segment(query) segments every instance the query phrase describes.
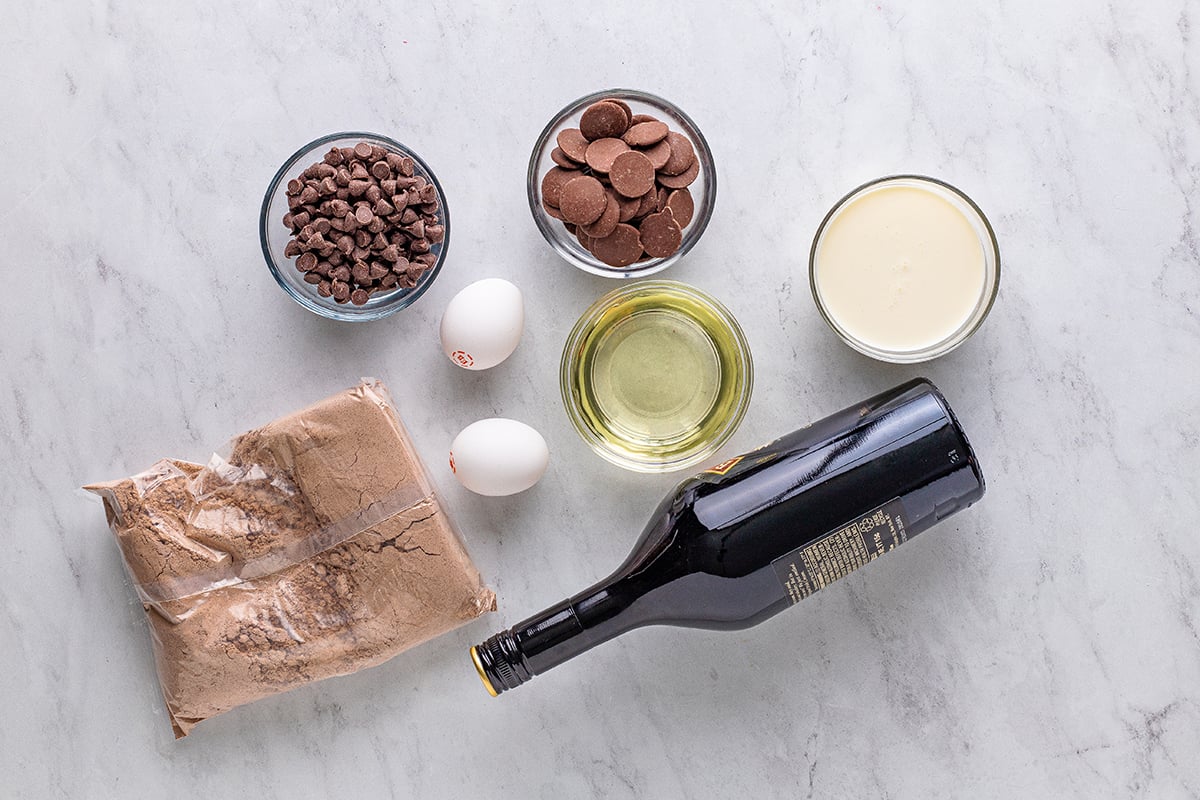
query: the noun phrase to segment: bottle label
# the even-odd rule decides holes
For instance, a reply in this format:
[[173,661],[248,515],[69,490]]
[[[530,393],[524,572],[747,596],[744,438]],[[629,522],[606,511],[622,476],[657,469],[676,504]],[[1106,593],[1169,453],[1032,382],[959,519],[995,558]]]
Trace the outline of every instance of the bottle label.
[[808,544],[774,560],[772,564],[792,604],[796,603],[896,547],[908,540],[908,527],[901,500],[896,498]]
[[724,476],[735,466],[745,458],[743,454],[722,462],[704,471],[704,473],[720,476]]

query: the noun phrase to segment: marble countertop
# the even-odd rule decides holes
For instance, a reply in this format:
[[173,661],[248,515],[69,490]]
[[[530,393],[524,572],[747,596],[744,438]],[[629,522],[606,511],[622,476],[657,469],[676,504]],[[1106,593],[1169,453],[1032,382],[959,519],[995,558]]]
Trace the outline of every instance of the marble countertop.
[[[0,35],[2,185],[0,291],[0,537],[0,794],[6,798],[194,796],[321,797],[1198,797],[1200,785],[1200,8],[1191,3],[885,2],[641,4],[441,7],[376,3],[12,4]],[[523,183],[528,154],[544,121],[573,98],[607,86],[637,87],[671,98],[699,123],[714,150],[720,188],[713,222],[697,248],[665,275],[713,292],[741,319],[756,357],[757,387],[745,422],[721,455],[732,455],[918,374],[933,378],[953,401],[989,476],[989,494],[976,506],[762,626],[738,634],[651,628],[620,638],[495,701],[480,690],[466,647],[592,582],[617,565],[676,476],[636,476],[600,461],[574,434],[556,396],[559,350],[576,315],[613,284],[560,263],[530,221]],[[234,434],[353,384],[363,374],[384,378],[500,603],[499,611],[374,669],[307,687],[230,712],[173,741],[154,674],[146,624],[98,505],[76,487],[140,470],[164,455],[200,460]],[[453,253],[432,290],[406,312],[369,326],[326,323],[289,301],[264,269],[255,230],[260,196],[277,165],[306,140],[344,129],[378,130],[414,146],[438,172],[454,208]],[[805,267],[811,236],[828,207],[853,185],[895,171],[936,174],[972,194],[996,226],[1004,261],[1000,298],[981,332],[951,355],[917,367],[877,364],[839,343],[812,307]],[[443,455],[460,427],[495,414],[538,426],[553,450],[549,474],[532,492],[500,500],[470,495],[451,477]],[[444,305],[461,286],[486,275],[510,278],[526,292],[528,328],[516,355],[496,370],[467,374],[441,356],[435,331]]]

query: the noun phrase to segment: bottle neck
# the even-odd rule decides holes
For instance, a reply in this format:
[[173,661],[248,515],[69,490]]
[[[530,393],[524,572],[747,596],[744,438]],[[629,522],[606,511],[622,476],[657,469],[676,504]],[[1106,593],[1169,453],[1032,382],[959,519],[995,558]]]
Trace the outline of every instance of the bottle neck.
[[621,612],[629,608],[631,599],[624,590],[626,581],[622,579],[608,579],[575,597],[561,602],[472,648],[472,657],[485,686],[494,695],[521,685],[534,676],[554,667],[638,625],[635,615]]

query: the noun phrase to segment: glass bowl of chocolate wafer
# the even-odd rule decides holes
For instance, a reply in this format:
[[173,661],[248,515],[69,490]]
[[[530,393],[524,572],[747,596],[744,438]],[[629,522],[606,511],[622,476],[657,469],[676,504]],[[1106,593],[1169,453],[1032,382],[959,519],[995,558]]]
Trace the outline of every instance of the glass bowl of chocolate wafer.
[[683,257],[698,242],[710,219],[715,201],[716,181],[711,150],[696,124],[682,110],[660,97],[636,90],[612,89],[584,96],[558,112],[543,130],[533,150],[527,173],[528,197],[534,220],[543,237],[560,256],[580,269],[598,275],[621,278],[642,277],[662,271]]
[[305,145],[286,160],[270,182],[263,201],[259,223],[262,251],[268,267],[280,287],[296,302],[323,317],[343,321],[368,321],[384,317],[414,303],[428,288],[439,273],[447,253],[450,229],[444,192],[429,166],[410,148],[385,136],[360,131],[329,134]]

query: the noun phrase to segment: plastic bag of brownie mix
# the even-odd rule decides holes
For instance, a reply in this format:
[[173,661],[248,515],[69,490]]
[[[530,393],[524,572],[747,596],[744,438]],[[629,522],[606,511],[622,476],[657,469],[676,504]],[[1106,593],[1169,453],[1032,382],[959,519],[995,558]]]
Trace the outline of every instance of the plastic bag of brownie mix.
[[367,380],[358,386],[234,438],[226,452],[203,465],[166,458],[136,476],[84,487],[102,496],[107,517],[148,618],[159,680],[177,739],[188,734],[197,723],[248,702],[314,681],[375,665],[495,608],[495,597],[482,580],[433,491],[423,467],[382,383]]

